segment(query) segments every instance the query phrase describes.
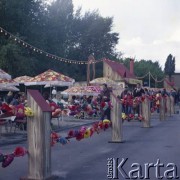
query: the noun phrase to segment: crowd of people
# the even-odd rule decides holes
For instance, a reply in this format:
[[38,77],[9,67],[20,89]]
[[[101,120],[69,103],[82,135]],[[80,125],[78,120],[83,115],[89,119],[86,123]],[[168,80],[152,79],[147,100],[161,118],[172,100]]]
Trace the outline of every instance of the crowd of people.
[[[79,96],[71,96],[71,98],[65,101],[62,97],[59,101],[56,98],[56,92],[52,93],[52,98],[50,98],[50,94],[47,92],[43,93],[43,97],[50,106],[52,110],[52,117],[56,117],[65,114],[70,116],[74,116],[74,117],[83,119],[84,118],[97,117],[102,120],[106,119],[111,120],[111,108],[113,108],[110,99],[110,94],[113,90],[106,85],[108,84],[103,84],[103,88],[101,92],[98,96],[85,96],[87,95]],[[142,85],[138,83],[134,89],[130,89],[127,85],[124,89],[117,97],[121,100],[122,104],[122,112],[126,115],[134,114],[138,116],[140,115],[140,108],[133,99],[146,95],[153,96],[151,95],[157,96],[161,94],[163,96],[167,95],[172,95],[174,98],[174,103],[177,104],[180,102],[180,91],[172,90],[167,92],[166,89],[158,90],[149,89],[140,87]],[[26,106],[27,101],[25,93],[14,93],[10,92],[4,97],[0,97],[0,107],[1,113],[5,113],[7,111],[8,107],[12,109],[17,117],[16,119],[23,119],[25,116],[19,113],[24,111],[23,107]]]
[[[135,99],[139,97],[141,97],[145,95],[151,96],[153,97],[157,97],[161,95],[164,96],[173,96],[175,105],[176,104],[179,104],[180,100],[180,91],[175,90],[175,89],[168,91],[165,88],[160,90],[161,89],[153,89],[143,88],[142,89],[141,84],[138,83],[136,87],[132,90],[129,89],[128,86],[125,86],[125,88],[123,92],[122,92],[120,96],[118,96],[119,98],[122,102],[122,114],[123,112],[126,116],[130,116],[128,115],[133,114],[138,117],[141,113],[140,110],[140,106],[137,104],[136,103]],[[151,107],[153,107],[153,101],[151,101]],[[159,109],[156,110],[159,112]]]

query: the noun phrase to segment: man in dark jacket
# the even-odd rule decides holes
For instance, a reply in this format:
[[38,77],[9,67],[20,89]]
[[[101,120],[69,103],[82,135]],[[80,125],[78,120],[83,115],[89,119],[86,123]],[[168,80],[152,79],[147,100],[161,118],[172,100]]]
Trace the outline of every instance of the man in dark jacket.
[[[143,88],[142,88],[140,83],[137,83],[137,85],[133,92],[133,94],[134,98],[139,97],[141,97],[144,93],[145,95],[145,92]],[[136,114],[139,116],[141,112],[140,111],[140,107],[141,106],[137,105],[134,110],[135,111],[135,115]]]
[[144,93],[145,95],[145,92],[143,88],[142,88],[140,83],[137,83],[137,85],[133,92],[133,96],[136,97],[141,97]]
[[113,91],[109,88],[108,88],[107,84],[103,84],[103,89],[101,93],[101,96],[103,97],[106,96],[109,100],[110,98],[110,93]]

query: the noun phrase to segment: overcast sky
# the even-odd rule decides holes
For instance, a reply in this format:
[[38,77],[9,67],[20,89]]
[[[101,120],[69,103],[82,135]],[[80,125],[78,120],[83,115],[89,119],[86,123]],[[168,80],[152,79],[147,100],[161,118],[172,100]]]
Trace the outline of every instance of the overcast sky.
[[118,50],[124,53],[124,57],[136,57],[137,60],[143,59],[148,60],[158,61],[163,68],[167,57],[171,53],[176,59],[176,72],[180,72],[180,0],[73,0],[75,8],[82,6],[82,11],[93,10],[98,9],[100,14],[104,17],[111,16],[109,17],[114,17],[114,22],[113,31],[118,32],[120,35],[119,45],[118,43],[117,47]]

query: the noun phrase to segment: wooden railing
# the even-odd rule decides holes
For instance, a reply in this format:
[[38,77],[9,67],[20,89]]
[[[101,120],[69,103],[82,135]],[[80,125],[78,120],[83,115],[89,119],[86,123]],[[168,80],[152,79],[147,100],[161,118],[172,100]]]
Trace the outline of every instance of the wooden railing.
[[[111,112],[112,131],[112,141],[110,142],[122,142],[123,140],[123,122],[122,118],[121,101],[117,98],[115,94],[111,93],[111,97],[112,107],[113,105]],[[160,101],[159,112],[159,117],[160,121],[164,121],[165,120],[167,116],[171,116],[175,113],[174,106],[174,99],[172,96],[168,96],[166,97],[160,96],[159,103]],[[143,119],[142,122],[142,127],[146,128],[150,128],[151,126],[151,117],[152,119],[151,112],[151,108],[150,104],[151,102],[150,100],[146,95],[144,99],[139,105],[140,109],[140,111],[142,114]]]

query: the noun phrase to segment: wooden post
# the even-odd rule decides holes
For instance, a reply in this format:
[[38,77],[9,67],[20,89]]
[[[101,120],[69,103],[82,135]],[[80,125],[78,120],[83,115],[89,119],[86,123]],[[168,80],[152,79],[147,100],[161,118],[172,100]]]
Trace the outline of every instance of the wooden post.
[[167,110],[167,115],[171,116],[171,101],[170,96],[167,96],[166,102]]
[[144,119],[143,122],[143,127],[145,128],[149,128],[151,126],[150,123],[150,102],[146,96],[144,100],[142,103],[142,115]]
[[165,101],[164,97],[161,96],[160,103],[160,121],[164,121],[165,119]]
[[28,103],[28,107],[32,108],[34,115],[33,117],[28,118],[27,122],[28,144],[28,174],[27,178],[22,178],[20,179],[37,180],[42,180],[51,179],[55,178],[51,175],[51,142],[50,135],[51,131],[50,128],[51,110],[49,106],[39,92],[40,91],[34,90],[28,90],[27,97]]
[[175,110],[174,97],[172,96],[168,97],[170,98],[170,103],[171,103],[170,107],[171,115],[174,114],[175,114]]
[[119,143],[123,141],[122,124],[122,118],[121,109],[120,105],[121,106],[120,102],[116,96],[112,93],[111,94],[111,98],[112,106],[113,106],[111,110],[111,114],[112,130],[112,141],[109,141],[115,143]]

